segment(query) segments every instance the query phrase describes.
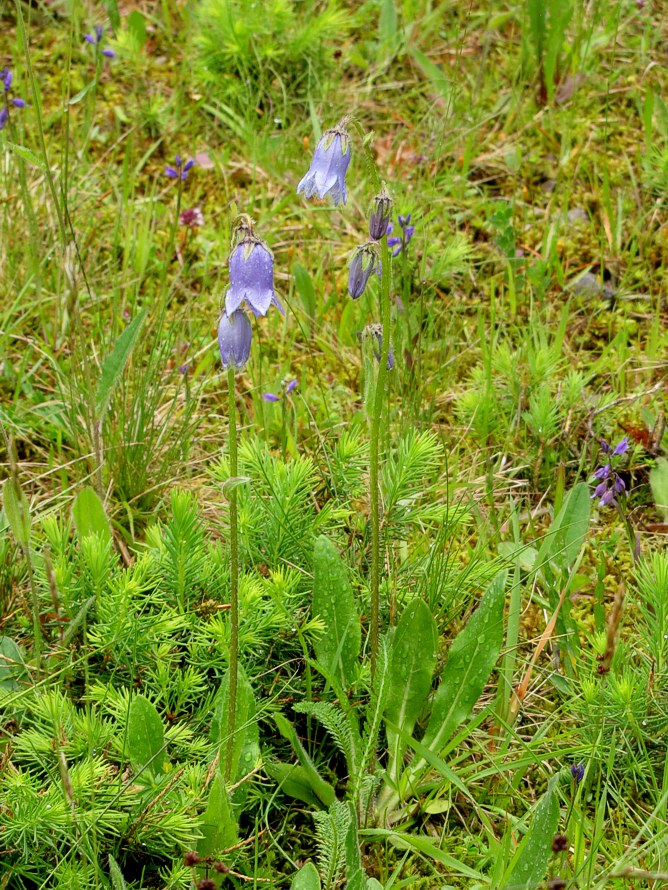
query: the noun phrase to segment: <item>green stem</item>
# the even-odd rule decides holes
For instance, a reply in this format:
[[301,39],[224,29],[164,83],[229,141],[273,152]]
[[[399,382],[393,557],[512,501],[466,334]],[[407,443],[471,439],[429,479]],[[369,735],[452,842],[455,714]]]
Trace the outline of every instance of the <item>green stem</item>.
[[228,730],[225,765],[225,779],[228,784],[231,780],[235,733],[238,666],[239,624],[238,577],[237,502],[236,479],[238,473],[237,466],[237,437],[235,391],[235,371],[231,363],[228,367],[228,396],[230,479],[229,502],[230,526],[230,645],[229,668],[228,719]]
[[381,553],[380,538],[381,534],[379,468],[379,442],[386,385],[387,365],[391,340],[390,265],[390,252],[385,238],[381,244],[382,255],[381,292],[380,296],[383,337],[374,397],[370,439],[370,486],[372,543],[371,568],[370,662],[372,679],[375,674],[379,639],[379,632]]

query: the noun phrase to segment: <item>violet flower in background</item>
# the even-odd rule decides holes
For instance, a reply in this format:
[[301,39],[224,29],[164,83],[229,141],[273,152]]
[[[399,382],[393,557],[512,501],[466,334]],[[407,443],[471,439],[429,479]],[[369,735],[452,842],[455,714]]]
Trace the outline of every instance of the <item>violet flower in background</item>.
[[274,403],[281,401],[282,396],[286,396],[294,390],[298,384],[297,379],[291,379],[288,383],[283,385],[282,390],[282,395],[276,395],[273,393],[267,392],[263,393],[262,397],[265,402]]
[[273,281],[273,255],[265,243],[251,234],[247,234],[244,240],[235,247],[230,256],[229,261],[230,286],[225,298],[225,310],[228,316],[232,315],[244,302],[256,317],[265,316],[273,303],[283,315],[283,308],[275,295]]
[[175,158],[175,165],[173,166],[168,165],[165,169],[165,174],[168,178],[175,179],[186,180],[189,172],[195,164],[195,160],[191,158],[184,164],[183,160],[178,153]]
[[297,193],[303,193],[308,200],[315,194],[320,198],[330,197],[336,207],[339,202],[346,203],[346,190],[345,175],[351,159],[350,136],[340,123],[334,128],[327,131],[320,140],[316,148],[308,171],[298,184]]
[[9,119],[9,111],[11,107],[22,109],[27,105],[21,97],[14,97],[10,98],[8,94],[10,93],[13,79],[13,72],[6,66],[0,77],[4,93],[4,104],[0,111],[0,131],[5,127]]
[[[94,26],[94,34],[89,33],[84,35],[84,40],[98,49],[104,34],[104,28],[101,24]],[[108,58],[115,58],[116,54],[113,50],[106,48],[101,50],[102,55]]]
[[404,216],[399,215],[398,220],[401,231],[401,237],[394,236],[390,237],[393,230],[393,226],[391,222],[387,228],[387,241],[388,247],[393,248],[392,255],[395,258],[409,244],[415,231],[415,227],[410,225],[411,213]]
[[203,226],[205,221],[202,213],[200,207],[195,207],[193,208],[182,211],[179,217],[179,221],[182,226],[189,228],[194,228]]
[[603,452],[609,456],[609,460],[594,472],[594,479],[598,482],[591,497],[599,499],[599,506],[603,507],[617,504],[617,497],[626,491],[626,485],[623,479],[616,471],[613,466],[613,459],[626,453],[628,449],[628,439],[626,435],[613,449],[602,439],[600,443]]
[[374,240],[380,240],[387,232],[390,225],[390,219],[392,204],[392,200],[384,185],[382,190],[374,199],[374,207],[370,215],[369,224],[370,237]]
[[218,328],[218,341],[222,364],[225,369],[230,365],[237,370],[243,369],[250,355],[252,335],[252,326],[244,310],[237,310],[229,316],[224,312],[221,317]]
[[356,248],[352,256],[349,267],[348,289],[350,296],[354,299],[358,299],[364,291],[372,273],[381,274],[381,261],[378,252],[378,246],[374,243],[367,243],[366,245]]

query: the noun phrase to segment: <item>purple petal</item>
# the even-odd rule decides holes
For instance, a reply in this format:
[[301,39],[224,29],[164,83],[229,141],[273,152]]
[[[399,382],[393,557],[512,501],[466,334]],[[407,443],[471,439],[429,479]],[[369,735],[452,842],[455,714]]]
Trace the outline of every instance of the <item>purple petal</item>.
[[115,58],[116,54],[113,50],[109,49],[106,49],[102,50],[102,55],[108,58]]
[[95,45],[97,42],[95,38],[92,34],[85,34],[84,36],[84,40],[90,44]]
[[399,225],[403,228],[409,225],[411,218],[411,214],[404,215],[406,216],[399,215],[398,218]]
[[602,479],[607,479],[609,475],[611,470],[611,464],[606,464],[596,470],[594,474],[594,478],[601,480]]
[[6,107],[2,107],[0,110],[0,131],[4,128],[7,122],[9,115],[8,111]]
[[177,168],[181,168],[182,164],[182,160],[180,154],[175,155],[175,165]]
[[9,91],[12,83],[13,77],[13,73],[7,66],[4,70],[2,78],[3,83],[5,92]]
[[293,379],[286,385],[285,390],[286,394],[288,394],[294,390],[298,384],[298,383],[297,379]]
[[602,498],[608,488],[607,482],[603,480],[595,489],[592,498]]
[[104,27],[101,25],[95,25],[94,28],[97,39],[98,44],[101,40],[103,36],[104,31]]
[[179,175],[176,169],[168,165],[165,169],[165,174],[168,178],[177,179]]
[[24,108],[26,104],[24,100],[20,97],[16,97],[12,99],[12,103],[15,107],[20,108]]
[[262,397],[264,401],[272,403],[279,402],[281,398],[272,393],[266,392],[268,393],[263,393]]
[[399,244],[392,253],[392,257],[396,257],[401,253],[402,247],[401,243],[399,243]]
[[192,168],[195,164],[196,163],[194,159],[189,159],[186,163],[183,168],[183,172],[186,173]]
[[410,242],[411,239],[415,231],[415,227],[413,226],[407,226],[404,230],[404,232],[406,243]]
[[614,501],[614,489],[608,489],[600,499],[599,506],[610,506]]
[[621,493],[626,490],[626,486],[624,481],[621,477],[617,475],[614,482],[614,489],[616,493]]
[[626,435],[616,446],[613,451],[613,455],[621,455],[625,453],[628,449],[628,438]]

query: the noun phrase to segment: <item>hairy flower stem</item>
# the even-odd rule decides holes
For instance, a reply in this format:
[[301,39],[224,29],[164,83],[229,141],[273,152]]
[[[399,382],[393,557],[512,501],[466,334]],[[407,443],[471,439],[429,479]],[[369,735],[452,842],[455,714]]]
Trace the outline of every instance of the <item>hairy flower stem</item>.
[[386,385],[387,365],[391,339],[390,271],[390,252],[384,237],[381,244],[382,253],[382,262],[380,304],[383,335],[373,403],[370,439],[370,485],[372,542],[371,567],[370,661],[371,677],[375,675],[379,638],[380,586],[381,561],[382,557],[380,542],[381,534],[381,514],[379,474],[379,444]]
[[228,404],[230,479],[229,502],[230,528],[230,645],[229,668],[228,717],[228,731],[224,775],[227,784],[232,780],[231,776],[235,736],[238,665],[239,618],[238,587],[238,576],[237,501],[236,479],[237,475],[237,435],[235,393],[235,369],[231,363],[228,367]]

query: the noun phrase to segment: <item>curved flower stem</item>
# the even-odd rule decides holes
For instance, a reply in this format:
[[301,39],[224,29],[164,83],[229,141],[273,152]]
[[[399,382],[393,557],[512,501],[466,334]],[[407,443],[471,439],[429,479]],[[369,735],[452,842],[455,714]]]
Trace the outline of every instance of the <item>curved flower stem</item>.
[[224,777],[227,784],[232,780],[232,771],[235,735],[238,667],[239,621],[238,584],[239,565],[238,560],[238,543],[237,534],[238,530],[236,477],[238,473],[237,466],[237,435],[235,393],[235,370],[231,363],[228,367],[228,404],[230,476],[229,503],[230,527],[230,642],[227,740]]
[[379,465],[379,442],[386,387],[387,365],[391,341],[390,264],[390,252],[384,237],[381,244],[382,255],[381,290],[380,296],[382,329],[383,333],[380,357],[373,403],[370,440],[370,487],[371,509],[372,550],[371,559],[371,605],[370,628],[370,662],[372,679],[375,674],[379,638],[380,586],[381,561],[382,557],[380,542],[381,532],[381,519]]

